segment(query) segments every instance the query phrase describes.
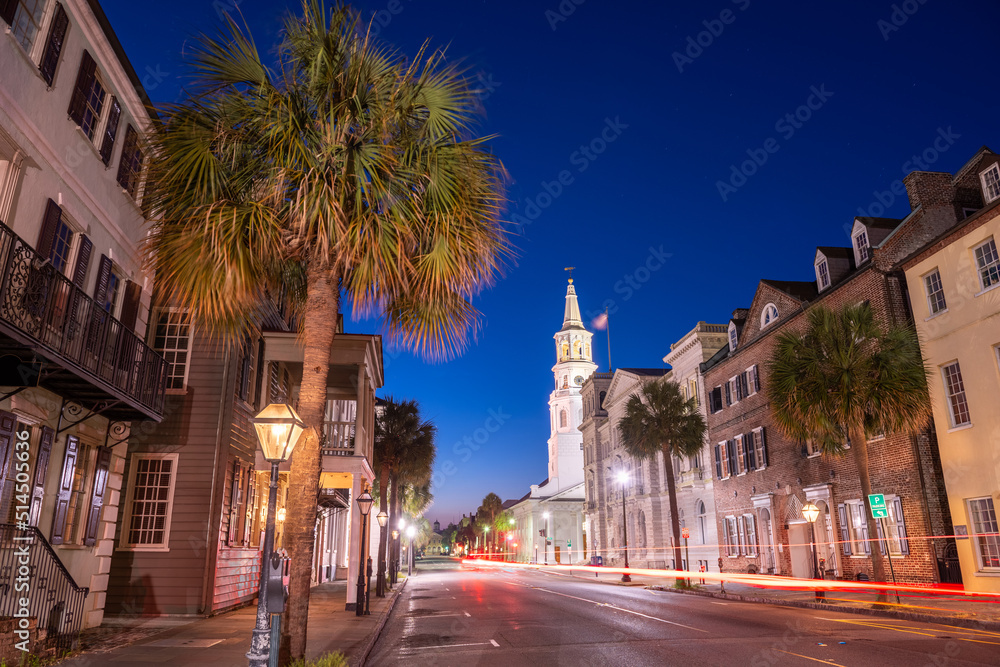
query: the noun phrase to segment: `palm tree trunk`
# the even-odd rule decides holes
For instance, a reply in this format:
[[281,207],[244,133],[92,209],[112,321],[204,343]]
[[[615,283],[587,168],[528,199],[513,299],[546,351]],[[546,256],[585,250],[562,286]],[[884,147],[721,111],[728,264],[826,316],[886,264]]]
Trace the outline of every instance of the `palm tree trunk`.
[[304,362],[297,411],[308,428],[303,439],[295,449],[291,458],[284,540],[290,559],[289,596],[282,628],[282,665],[289,659],[304,658],[306,646],[308,610],[314,548],[318,489],[321,460],[319,436],[326,404],[328,367],[339,307],[339,282],[337,276],[325,271],[312,269],[307,274],[307,292],[302,324],[304,347]]
[[[868,497],[872,492],[869,471],[868,445],[866,437],[860,429],[855,428],[850,430],[849,437],[862,488],[862,499],[864,508],[869,539],[874,539],[875,543],[869,542],[873,569],[873,579],[878,582],[886,582],[885,567],[881,550],[881,541],[877,539],[878,533],[877,525],[869,510]],[[887,595],[885,591],[879,591],[877,598],[878,603],[887,601]]]
[[[381,528],[380,533],[378,559],[378,568],[376,590],[377,597],[385,597],[385,591],[386,559],[387,547],[387,535],[392,525],[388,523],[386,526]],[[381,465],[379,480],[379,507],[380,511],[385,510],[388,514],[387,492],[387,488],[389,481],[389,466],[386,462]]]
[[[399,496],[398,489],[399,483],[397,474],[391,474],[391,488],[390,509],[389,530],[398,530],[399,518]],[[392,584],[396,583],[398,574],[399,546],[402,539],[401,531],[390,546],[388,557],[392,560],[393,564],[392,573]]]
[[[673,540],[673,547],[674,561],[676,569],[681,569],[682,563],[682,552],[680,544],[680,526],[674,473],[672,465],[672,459],[670,448],[665,446],[663,449],[671,521],[671,528]],[[678,582],[683,581],[678,578]]]

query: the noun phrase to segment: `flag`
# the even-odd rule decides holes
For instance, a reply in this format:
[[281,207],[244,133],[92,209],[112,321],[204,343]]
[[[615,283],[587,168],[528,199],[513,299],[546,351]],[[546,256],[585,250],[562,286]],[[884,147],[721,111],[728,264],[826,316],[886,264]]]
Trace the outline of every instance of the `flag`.
[[607,328],[608,324],[608,315],[606,312],[600,314],[592,320],[591,325],[596,330],[603,330]]

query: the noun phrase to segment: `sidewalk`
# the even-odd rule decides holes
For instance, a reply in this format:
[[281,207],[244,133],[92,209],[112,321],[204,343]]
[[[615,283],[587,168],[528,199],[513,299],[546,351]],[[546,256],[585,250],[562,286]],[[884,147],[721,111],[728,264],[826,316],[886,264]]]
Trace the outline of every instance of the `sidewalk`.
[[[121,629],[124,634],[133,633],[143,638],[127,646],[115,645],[116,632],[109,635],[105,627],[102,632],[108,639],[72,658],[59,663],[60,667],[93,667],[97,665],[170,665],[174,667],[246,667],[252,628],[256,619],[256,604],[210,618],[185,619],[180,626],[177,619],[137,619],[137,623]],[[371,597],[371,615],[359,617],[344,609],[346,581],[328,582],[311,588],[306,657],[312,660],[330,652],[338,651],[346,655],[351,665],[359,665],[370,650],[405,582],[405,576],[385,598]],[[163,629],[153,634],[142,634],[159,625]]]
[[697,576],[691,580],[696,584],[693,590],[674,589],[674,578],[645,577],[633,576],[631,583],[621,583],[621,574],[580,572],[570,576],[611,585],[639,586],[682,594],[699,595],[741,601],[816,608],[833,608],[839,611],[872,613],[901,619],[935,622],[1000,631],[1000,598],[974,599],[957,592],[949,594],[930,591],[924,594],[907,592],[899,594],[899,604],[894,594],[890,591],[888,604],[873,609],[876,597],[875,592],[837,591],[825,591],[825,602],[817,602],[814,592],[789,589],[771,588],[735,583],[725,583],[725,595],[719,583],[698,584]]

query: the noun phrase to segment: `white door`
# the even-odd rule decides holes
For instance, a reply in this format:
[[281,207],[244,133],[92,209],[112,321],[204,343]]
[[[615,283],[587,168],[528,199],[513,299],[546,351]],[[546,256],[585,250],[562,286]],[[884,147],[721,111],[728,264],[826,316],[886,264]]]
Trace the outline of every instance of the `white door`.
[[799,523],[797,524],[789,524],[789,546],[793,577],[802,578],[812,578],[813,574],[809,527],[807,523]]

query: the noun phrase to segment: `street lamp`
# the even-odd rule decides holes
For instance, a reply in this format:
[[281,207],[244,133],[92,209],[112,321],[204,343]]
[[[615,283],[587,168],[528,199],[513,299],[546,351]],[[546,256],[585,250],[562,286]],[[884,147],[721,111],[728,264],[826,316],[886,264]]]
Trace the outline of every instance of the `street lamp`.
[[[625,487],[629,480],[628,473],[622,470],[617,473],[617,479],[621,486],[622,495],[623,517],[623,544],[624,550],[625,570],[629,569],[628,551],[627,522],[625,496]],[[631,582],[630,576],[627,572],[622,575],[621,582]]]
[[357,584],[356,603],[356,615],[361,616],[365,614],[364,602],[365,594],[366,551],[365,547],[367,523],[367,518],[374,500],[366,488],[356,499],[361,516],[361,530],[359,550],[359,568]]
[[[385,561],[380,550],[380,559],[378,565],[376,592],[378,597],[384,597],[386,584],[385,577],[386,572]],[[376,517],[380,528],[380,535],[384,535],[384,529],[388,521],[388,514],[382,508]],[[380,543],[384,545],[384,538],[380,538]]]
[[544,541],[543,545],[544,549],[544,564],[547,565],[548,545],[549,538],[550,520],[550,512],[547,511],[543,513],[543,517],[546,521],[546,525]]
[[305,430],[306,426],[289,404],[270,404],[252,419],[264,458],[271,464],[269,495],[260,576],[256,624],[252,634],[251,648],[247,655],[250,667],[263,667],[277,664],[280,630],[280,615],[284,608],[284,595],[279,599],[270,600],[268,594],[268,577],[270,570],[277,568],[281,560],[273,553],[277,496],[278,467],[281,463],[288,460]]
[[491,553],[488,544],[488,535],[490,530],[490,526],[484,526],[483,546],[487,559],[491,558]]
[[[815,523],[819,516],[820,512],[818,507],[810,501],[805,504],[802,508],[802,514],[810,524],[811,541],[814,569],[814,578],[819,579],[818,559],[817,556],[815,532]],[[815,592],[815,598],[817,601],[825,599],[825,592],[818,589]]]
[[413,540],[416,533],[416,527],[412,524],[407,530],[407,534],[409,538],[408,553],[408,576],[412,576],[414,556],[413,545]]

